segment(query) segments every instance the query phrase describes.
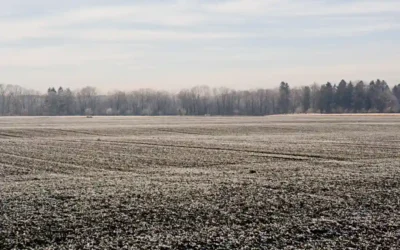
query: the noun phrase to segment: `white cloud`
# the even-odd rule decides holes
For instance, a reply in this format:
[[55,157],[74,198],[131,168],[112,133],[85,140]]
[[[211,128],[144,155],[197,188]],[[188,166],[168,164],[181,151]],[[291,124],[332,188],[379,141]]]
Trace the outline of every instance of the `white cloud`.
[[134,50],[129,50],[118,47],[102,46],[98,45],[94,47],[84,46],[61,46],[37,48],[13,49],[0,49],[0,53],[5,60],[0,61],[0,67],[28,67],[41,68],[58,66],[62,65],[66,66],[70,65],[77,66],[90,64],[96,62],[116,62],[120,63],[125,62],[139,62],[144,56],[140,46]]
[[[302,27],[299,22],[290,18],[297,17],[336,16],[392,12],[400,12],[400,1],[359,1],[337,4],[309,0],[301,2],[290,0],[235,0],[204,4],[194,1],[184,1],[149,3],[143,2],[122,6],[97,6],[74,9],[60,13],[29,19],[6,19],[0,22],[0,41],[10,42],[30,38],[60,38],[114,41],[119,39],[124,40],[179,40],[202,39],[234,39],[258,36],[264,38],[306,36],[312,37],[341,36],[349,34],[362,35],[377,31],[398,29],[399,18],[382,18],[370,17],[374,22],[366,20],[364,24],[355,24],[356,20],[346,22],[345,33],[341,27],[342,23],[335,24],[335,21],[323,21],[316,19],[312,27],[309,25]],[[254,26],[262,26],[269,22],[265,31],[254,34],[248,32],[243,28],[237,28],[238,24],[244,25],[249,22]],[[136,27],[144,24],[159,25],[158,30],[148,30]],[[215,24],[219,27],[218,31],[205,31],[212,29]],[[272,19],[279,20],[276,24],[280,28],[275,28]],[[290,33],[285,36],[283,32]]]
[[216,2],[210,3],[205,5],[205,10],[218,13],[225,14],[263,14],[267,13],[276,8],[285,5],[289,5],[283,0],[233,0],[235,1]]
[[324,27],[318,28],[314,28],[301,30],[297,30],[297,32],[285,35],[287,37],[300,38],[307,38],[330,37],[334,37],[338,38],[347,37],[353,37],[371,34],[375,32],[389,31],[394,30],[400,30],[400,24],[386,23],[381,23],[370,25],[366,24],[362,25],[349,25],[345,26],[343,25],[336,27],[322,28]]
[[377,1],[365,0],[348,1],[340,3],[335,1],[331,2],[319,0],[306,0],[302,1],[290,0],[233,0],[235,1],[216,2],[210,3],[205,6],[208,11],[223,14],[261,15],[276,17],[316,16],[339,15],[373,14],[379,14],[387,12],[400,12],[400,1],[386,0]]
[[148,4],[139,3],[135,4],[122,6],[100,6],[89,8],[78,9],[66,12],[54,19],[59,19],[54,23],[57,25],[65,25],[79,23],[102,21],[112,21],[134,23],[139,23],[156,24],[166,26],[185,26],[197,24],[206,21],[206,16],[196,13],[186,4],[166,4],[168,3]]
[[155,42],[166,41],[175,41],[200,40],[233,39],[257,37],[260,35],[254,33],[228,32],[198,32],[165,30],[155,30],[135,29],[105,28],[75,29],[70,28],[66,29],[48,29],[32,26],[28,27],[18,25],[6,27],[13,29],[0,38],[0,42],[5,42],[16,41],[24,39],[33,39],[37,38],[48,39],[54,38],[59,39],[77,40],[83,42],[114,42],[137,41],[151,41]]
[[[46,1],[40,0],[44,11],[41,15],[22,15],[16,5],[11,10],[15,15],[6,15],[0,10],[0,60],[1,81],[18,84],[31,81],[43,84],[42,89],[56,81],[62,84],[107,84],[110,80],[125,83],[149,84],[153,88],[164,83],[180,85],[188,83],[235,85],[253,82],[257,84],[287,80],[294,83],[309,79],[315,80],[322,79],[329,80],[334,77],[368,77],[376,75],[384,79],[386,74],[394,79],[399,64],[393,59],[400,56],[397,44],[399,37],[392,34],[400,28],[400,1],[383,0],[379,1],[365,0],[342,1],[310,0],[235,0],[213,1],[191,0],[157,1],[136,1],[123,5],[114,4],[100,5],[94,0],[86,0],[83,6],[76,0],[72,6],[46,9]],[[387,35],[368,40],[366,35],[377,34],[387,31]],[[378,65],[365,64],[366,60],[384,62]],[[147,46],[132,46],[139,43]],[[393,43],[382,43],[386,39]],[[365,40],[360,44],[363,35]],[[29,0],[19,0],[23,3]],[[342,59],[347,63],[342,65]],[[332,46],[325,46],[330,42]]]
[[72,32],[71,37],[83,38],[84,40],[113,41],[175,41],[198,40],[227,39],[249,37],[254,37],[257,36],[253,34],[237,33],[228,33],[224,32],[218,33],[183,32],[169,31],[160,31],[138,30],[124,30],[102,29],[93,30],[78,32]]

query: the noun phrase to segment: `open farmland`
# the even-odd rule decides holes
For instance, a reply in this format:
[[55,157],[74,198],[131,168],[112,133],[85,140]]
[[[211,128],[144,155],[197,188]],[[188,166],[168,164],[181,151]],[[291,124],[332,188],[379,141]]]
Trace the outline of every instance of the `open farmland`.
[[241,249],[398,249],[400,245],[400,115],[294,115],[252,118],[238,117],[134,117],[97,117],[90,119],[80,117],[38,118],[0,118],[0,249]]

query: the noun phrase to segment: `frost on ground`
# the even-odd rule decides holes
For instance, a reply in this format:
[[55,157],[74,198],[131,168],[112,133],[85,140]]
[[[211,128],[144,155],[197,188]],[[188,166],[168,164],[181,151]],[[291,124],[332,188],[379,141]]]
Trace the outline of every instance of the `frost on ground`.
[[0,249],[321,249],[397,249],[400,245],[400,116],[377,116],[363,115],[347,116],[302,115],[252,118],[177,117],[133,118],[124,117],[66,118],[0,118]]

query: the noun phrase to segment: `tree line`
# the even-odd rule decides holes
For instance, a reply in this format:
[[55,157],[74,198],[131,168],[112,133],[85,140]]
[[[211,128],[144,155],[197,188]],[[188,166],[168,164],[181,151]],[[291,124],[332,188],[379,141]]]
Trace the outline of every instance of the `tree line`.
[[378,79],[367,83],[362,81],[352,82],[341,81],[337,84],[328,83],[321,85],[315,83],[309,86],[291,88],[288,83],[283,82],[275,89],[236,90],[227,88],[211,88],[207,86],[197,86],[190,89],[184,89],[177,93],[147,89],[142,89],[130,92],[116,91],[103,96],[93,87],[87,87],[74,91],[62,87],[56,88],[52,87],[44,94],[17,86],[0,84],[0,116],[18,115],[23,116],[61,116],[84,115],[191,115],[197,116],[212,115],[249,115],[256,116],[278,114],[301,113],[393,113],[400,112],[400,83],[392,88],[383,80]]

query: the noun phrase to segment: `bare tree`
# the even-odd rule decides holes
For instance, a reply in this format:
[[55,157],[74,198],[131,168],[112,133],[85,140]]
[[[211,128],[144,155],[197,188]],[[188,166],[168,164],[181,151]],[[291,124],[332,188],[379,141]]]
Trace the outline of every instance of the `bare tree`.
[[142,89],[128,93],[121,91],[117,91],[104,95],[99,95],[94,87],[87,87],[73,92],[67,88],[49,88],[46,94],[43,94],[17,86],[0,84],[0,115],[87,115],[89,110],[91,115],[239,115],[267,115],[280,113],[307,112],[324,112],[328,113],[337,112],[400,112],[399,99],[400,85],[390,88],[386,82],[381,80],[373,81],[367,86],[362,82],[345,84],[344,79],[339,85],[328,83],[321,86],[317,84],[301,88],[290,88],[289,84],[282,82],[280,88],[270,89],[243,90],[239,91],[227,88],[217,88],[211,89],[206,86],[197,86],[190,89],[184,89],[175,94],[164,91],[157,91],[149,89]]
[[97,98],[97,93],[96,88],[87,86],[89,87],[86,87],[77,92],[78,107],[80,112],[80,115],[84,115],[85,114],[85,110],[89,108],[95,113],[96,112]]

